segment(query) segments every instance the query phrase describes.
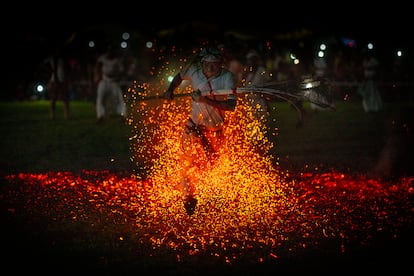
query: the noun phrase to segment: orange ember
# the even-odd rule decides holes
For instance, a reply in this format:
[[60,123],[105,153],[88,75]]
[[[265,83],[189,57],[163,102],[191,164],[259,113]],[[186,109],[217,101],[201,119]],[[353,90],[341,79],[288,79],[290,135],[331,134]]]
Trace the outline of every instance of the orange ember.
[[[166,179],[161,178],[160,173],[155,173],[152,179],[140,180],[134,174],[126,175],[114,174],[107,171],[85,171],[78,175],[67,172],[53,172],[42,174],[20,174],[7,176],[8,188],[1,196],[1,201],[7,203],[9,212],[16,215],[29,212],[33,218],[45,217],[52,221],[67,224],[78,222],[87,224],[92,229],[119,228],[120,236],[115,236],[113,242],[122,242],[125,234],[138,245],[152,248],[147,252],[150,256],[170,252],[178,261],[198,255],[217,258],[227,262],[246,260],[253,263],[283,258],[305,248],[315,248],[332,240],[337,246],[337,252],[346,252],[349,244],[367,244],[377,236],[386,233],[391,238],[398,237],[399,232],[413,224],[413,188],[414,178],[404,178],[392,183],[369,179],[363,176],[355,177],[336,172],[319,175],[313,174],[301,174],[289,181],[280,179],[275,171],[255,168],[244,171],[232,171],[227,167],[226,173],[213,169],[211,175],[205,179],[198,192],[199,202],[196,212],[191,217],[185,213],[181,196]],[[256,175],[246,174],[255,171]]]

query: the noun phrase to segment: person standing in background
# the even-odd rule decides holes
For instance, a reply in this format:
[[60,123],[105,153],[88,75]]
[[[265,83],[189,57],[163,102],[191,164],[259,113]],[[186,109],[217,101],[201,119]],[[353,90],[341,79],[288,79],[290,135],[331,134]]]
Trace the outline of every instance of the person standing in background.
[[381,110],[383,105],[382,98],[376,83],[378,78],[379,61],[372,52],[368,52],[362,61],[363,77],[364,77],[362,85],[359,87],[358,92],[362,97],[362,102],[363,108],[365,112],[376,112]]
[[113,45],[109,44],[107,48],[107,51],[98,57],[95,69],[97,74],[100,74],[100,78],[98,82],[96,101],[96,109],[97,123],[101,123],[104,119],[104,117],[111,111],[108,109],[114,109],[115,113],[125,119],[126,113],[126,104],[123,95],[120,82],[124,68],[122,59],[118,55]]
[[46,89],[49,93],[50,97],[50,117],[53,121],[56,116],[56,104],[58,99],[62,100],[63,104],[64,119],[66,120],[69,119],[69,91],[66,76],[67,71],[66,61],[63,55],[62,50],[59,46],[57,49],[55,49],[53,54],[46,58],[44,62],[50,71],[50,77],[48,81]]

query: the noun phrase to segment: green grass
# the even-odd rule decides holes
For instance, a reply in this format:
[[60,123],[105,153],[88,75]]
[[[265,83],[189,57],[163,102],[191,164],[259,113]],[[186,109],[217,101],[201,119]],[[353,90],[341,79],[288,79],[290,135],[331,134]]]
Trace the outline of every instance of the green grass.
[[379,152],[383,146],[386,138],[384,118],[386,116],[384,112],[366,114],[358,102],[342,102],[336,104],[336,111],[316,111],[312,110],[305,104],[306,112],[303,126],[296,127],[296,120],[294,112],[286,104],[278,104],[275,119],[275,125],[279,127],[279,132],[276,141],[275,153],[280,159],[283,166],[298,168],[308,165],[313,167],[322,165],[327,168],[336,167],[355,167],[355,161],[363,163],[359,170],[366,170],[374,163],[378,156]]
[[[67,121],[63,120],[62,104],[58,101],[57,110],[57,118],[53,121],[49,119],[49,101],[0,102],[0,130],[2,135],[0,164],[2,173],[61,171],[78,171],[84,169],[121,171],[134,169],[128,138],[131,134],[131,127],[122,122],[115,116],[110,117],[102,124],[96,124],[95,107],[93,102],[83,101],[71,101],[70,106],[71,118]],[[303,127],[296,127],[298,118],[295,111],[285,102],[272,103],[274,107],[272,113],[271,126],[278,129],[275,136],[272,136],[275,146],[272,151],[282,168],[300,170],[306,167],[310,168],[329,169],[333,168],[364,172],[370,170],[376,163],[390,133],[388,129],[392,120],[400,123],[406,120],[411,121],[414,103],[386,103],[383,111],[376,113],[365,113],[359,101],[349,102],[336,102],[336,111],[313,111],[305,104],[306,113]]]
[[32,102],[17,102],[1,103],[1,120],[0,129],[2,134],[1,155],[0,163],[3,171],[14,172],[74,171],[78,171],[82,169],[99,169],[122,170],[130,169],[131,164],[128,138],[130,134],[129,127],[117,117],[111,115],[101,124],[96,124],[94,102],[70,102],[71,116],[70,120],[63,120],[63,112],[61,102],[57,106],[57,117],[54,121],[49,118],[49,101],[34,101]]

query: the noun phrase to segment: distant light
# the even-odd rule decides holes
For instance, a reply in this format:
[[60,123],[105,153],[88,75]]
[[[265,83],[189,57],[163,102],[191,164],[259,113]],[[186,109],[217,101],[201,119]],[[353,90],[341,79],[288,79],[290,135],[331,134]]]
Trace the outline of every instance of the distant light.
[[402,51],[401,50],[397,50],[397,53],[396,53],[398,57],[401,57],[402,55]]
[[153,47],[153,43],[151,41],[147,41],[149,42],[146,42],[146,47],[150,49]]
[[354,40],[350,38],[342,38],[342,43],[346,46],[353,48],[356,47],[356,43],[355,40]]
[[39,83],[35,85],[35,93],[38,94],[43,94],[45,91],[45,85],[43,83]]
[[89,41],[88,45],[90,48],[94,48],[96,46],[94,41]]
[[296,58],[295,58],[293,62],[294,62],[295,66],[296,65],[300,63],[300,60]]
[[326,44],[322,43],[319,48],[321,48],[319,49],[323,51],[326,50]]
[[120,46],[121,46],[122,49],[126,49],[128,47],[128,43],[126,41],[122,41]]
[[374,46],[372,43],[368,43],[367,46],[368,49],[371,50],[375,47]]
[[124,32],[122,35],[122,39],[127,40],[130,38],[130,34],[128,32]]
[[318,57],[322,58],[323,56],[324,58],[325,53],[324,55],[324,51],[318,51]]
[[174,78],[174,76],[168,76],[167,80],[169,81],[167,82],[172,82],[172,81]]

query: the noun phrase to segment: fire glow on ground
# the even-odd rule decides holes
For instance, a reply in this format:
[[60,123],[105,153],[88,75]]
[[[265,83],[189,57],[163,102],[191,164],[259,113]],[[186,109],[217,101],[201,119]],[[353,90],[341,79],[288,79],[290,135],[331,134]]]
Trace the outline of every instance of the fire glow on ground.
[[327,243],[334,242],[337,254],[347,253],[348,247],[356,244],[362,246],[370,244],[377,236],[386,235],[390,239],[398,238],[401,232],[413,224],[413,178],[404,178],[392,183],[369,179],[363,176],[355,177],[336,172],[320,174],[301,174],[290,180],[283,180],[274,172],[266,172],[266,178],[256,168],[253,176],[243,176],[244,172],[228,172],[218,181],[203,185],[196,211],[192,216],[186,215],[180,195],[168,186],[166,181],[160,185],[148,180],[137,179],[136,175],[124,176],[104,171],[86,171],[80,174],[65,172],[55,172],[40,174],[21,174],[8,176],[9,187],[1,200],[8,203],[8,211],[14,215],[30,214],[31,219],[44,218],[52,224],[86,223],[91,231],[105,231],[106,227],[113,228],[119,226],[119,235],[113,237],[112,243],[122,243],[124,239],[134,243],[139,247],[145,246],[147,257],[166,254],[175,256],[177,262],[185,261],[198,256],[208,256],[227,263],[240,262],[258,263],[286,258],[308,248],[312,249]]

